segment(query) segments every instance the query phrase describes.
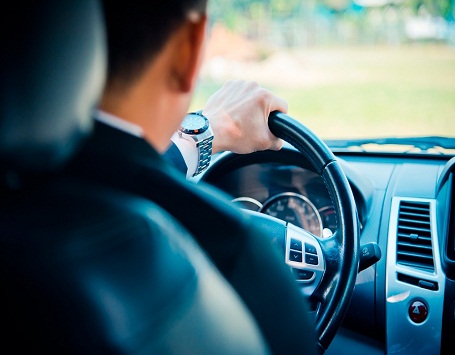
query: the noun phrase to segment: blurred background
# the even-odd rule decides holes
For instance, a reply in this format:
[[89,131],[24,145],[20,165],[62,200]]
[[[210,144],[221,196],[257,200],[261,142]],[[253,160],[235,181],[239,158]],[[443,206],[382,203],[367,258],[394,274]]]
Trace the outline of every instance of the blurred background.
[[289,105],[289,114],[307,125],[321,137],[330,139],[408,136],[455,136],[455,0],[209,0],[210,22],[205,60],[191,109],[200,109],[209,96],[217,90],[227,79],[243,79],[254,80],[286,100]]

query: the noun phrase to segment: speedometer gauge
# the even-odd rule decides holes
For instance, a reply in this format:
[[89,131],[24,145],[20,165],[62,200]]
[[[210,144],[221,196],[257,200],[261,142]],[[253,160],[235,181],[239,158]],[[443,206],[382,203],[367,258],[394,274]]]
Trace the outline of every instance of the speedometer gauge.
[[320,215],[318,211],[308,198],[302,195],[294,193],[283,193],[274,196],[265,202],[261,210],[261,212],[280,219],[298,226],[319,237],[322,237],[322,223]]

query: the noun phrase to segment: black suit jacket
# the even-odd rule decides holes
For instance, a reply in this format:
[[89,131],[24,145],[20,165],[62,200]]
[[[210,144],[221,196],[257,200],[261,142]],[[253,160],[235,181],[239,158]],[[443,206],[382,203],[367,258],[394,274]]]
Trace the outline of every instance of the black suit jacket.
[[260,227],[253,224],[249,217],[231,203],[227,195],[203,183],[196,184],[186,180],[184,175],[173,167],[144,140],[96,121],[94,131],[76,157],[66,168],[64,175],[89,181],[147,198],[169,212],[194,238],[241,297],[258,322],[272,349],[289,353],[293,352],[297,349],[308,349],[308,353],[314,352],[309,344],[315,344],[313,324],[309,319],[306,305],[297,288],[281,253],[266,239],[262,237]]

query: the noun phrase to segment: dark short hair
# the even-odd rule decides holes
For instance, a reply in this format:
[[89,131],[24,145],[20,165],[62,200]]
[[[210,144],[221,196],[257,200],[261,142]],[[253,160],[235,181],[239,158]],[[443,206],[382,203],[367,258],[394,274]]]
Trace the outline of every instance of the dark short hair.
[[108,66],[107,85],[117,84],[126,85],[138,77],[146,66],[162,48],[171,34],[185,18],[189,10],[205,11],[207,0],[137,0],[125,1],[103,0],[103,5],[106,25],[108,48]]

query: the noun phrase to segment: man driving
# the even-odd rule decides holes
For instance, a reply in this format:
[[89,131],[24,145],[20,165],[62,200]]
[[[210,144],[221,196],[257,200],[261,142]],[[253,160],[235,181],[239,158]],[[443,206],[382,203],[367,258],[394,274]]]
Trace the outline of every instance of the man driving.
[[[182,133],[199,136],[198,119],[206,128],[208,120],[214,135],[207,140],[212,145],[205,152],[214,153],[228,150],[239,153],[248,153],[258,150],[282,148],[282,141],[271,133],[267,124],[269,113],[276,110],[287,112],[287,103],[253,82],[239,81],[228,82],[209,99],[202,112],[194,113],[193,120],[186,127],[182,121],[187,115],[202,59],[207,29],[206,0],[172,0],[123,3],[103,1],[107,32],[108,52],[108,68],[107,79],[97,113],[94,131],[80,152],[66,170],[67,175],[144,197],[162,207],[190,233],[242,299],[255,318],[271,351],[275,353],[288,353],[298,344],[315,344],[314,329],[308,318],[307,309],[290,273],[278,251],[264,239],[260,231],[236,208],[223,193],[207,185],[189,182],[163,158],[164,153],[177,167],[183,159],[187,178],[200,172],[207,166],[197,157],[201,154],[197,145],[188,146]],[[312,354],[315,348],[311,345],[304,351]],[[261,276],[251,278],[252,272]]]

